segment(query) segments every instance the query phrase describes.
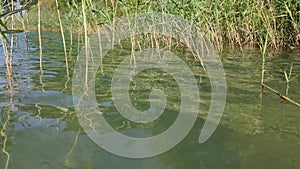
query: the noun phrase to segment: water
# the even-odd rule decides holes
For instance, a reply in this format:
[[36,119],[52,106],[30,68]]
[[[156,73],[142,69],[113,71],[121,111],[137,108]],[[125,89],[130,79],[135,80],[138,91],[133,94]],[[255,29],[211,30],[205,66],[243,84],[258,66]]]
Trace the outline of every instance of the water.
[[[1,128],[10,113],[11,118],[6,129],[7,136],[6,147],[3,148],[5,138],[0,136],[0,169],[4,168],[7,161],[10,169],[27,168],[55,169],[66,168],[99,168],[104,169],[121,168],[128,169],[136,168],[179,169],[183,168],[190,169],[221,169],[284,168],[291,169],[300,167],[300,108],[283,100],[266,89],[261,96],[260,81],[261,56],[258,50],[246,50],[242,52],[235,50],[227,49],[221,54],[227,80],[227,100],[225,110],[221,122],[213,136],[206,143],[198,144],[198,137],[205,120],[209,106],[210,98],[210,87],[209,80],[199,63],[191,60],[187,61],[198,80],[201,98],[200,111],[196,123],[185,139],[173,149],[165,153],[155,157],[143,159],[132,159],[120,157],[109,153],[99,147],[88,137],[80,126],[72,102],[72,81],[67,78],[63,49],[59,33],[43,32],[43,72],[40,71],[37,33],[29,31],[29,52],[26,52],[21,33],[18,37],[18,47],[14,49],[13,70],[13,95],[10,94],[5,73],[5,63],[2,48],[0,58],[0,84]],[[178,114],[180,102],[178,86],[172,77],[160,71],[154,70],[144,71],[135,77],[130,88],[132,104],[139,110],[145,110],[150,106],[147,100],[151,87],[162,89],[167,95],[167,108],[162,116],[157,120],[148,124],[133,123],[121,116],[117,111],[111,98],[110,88],[112,74],[124,54],[128,54],[128,50],[113,50],[109,58],[104,60],[104,73],[98,73],[96,84],[97,103],[104,116],[113,128],[126,135],[137,137],[147,137],[159,134],[167,129],[174,121]],[[284,94],[288,92],[288,97],[300,102],[300,54],[295,51],[287,51],[278,53],[268,52],[266,63],[265,83]],[[77,54],[77,38],[74,34],[72,53],[69,65],[70,76],[71,78]],[[292,62],[293,66],[291,78],[296,77],[289,82],[287,92],[287,84],[284,77],[284,70],[288,73]],[[155,83],[157,79],[161,79],[160,83]],[[87,101],[87,105],[94,104]],[[178,51],[178,55],[183,54]]]

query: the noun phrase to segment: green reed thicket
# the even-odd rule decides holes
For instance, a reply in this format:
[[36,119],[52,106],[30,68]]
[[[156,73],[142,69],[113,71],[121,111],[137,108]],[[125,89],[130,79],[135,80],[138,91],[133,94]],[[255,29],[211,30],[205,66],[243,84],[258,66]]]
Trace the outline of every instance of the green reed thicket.
[[[106,0],[102,1],[90,0],[85,0],[81,1],[77,0],[59,0],[61,15],[61,19],[64,26],[64,30],[69,30],[84,32],[84,25],[86,25],[89,32],[94,32],[97,28],[103,24],[111,21],[117,17],[129,15],[136,13],[151,12],[162,12],[180,16],[186,19],[190,20],[211,39],[217,49],[222,50],[224,45],[237,46],[241,48],[255,46],[263,47],[265,42],[266,35],[268,35],[268,46],[277,49],[284,47],[289,47],[293,48],[299,45],[300,41],[300,1],[296,0],[279,0],[275,1],[269,0],[248,0],[244,1],[228,0],[227,1],[221,0],[206,1],[190,0],[177,1],[173,0],[142,1],[124,0]],[[42,30],[60,31],[57,17],[55,2],[43,0],[41,0],[41,5],[43,13],[41,17],[42,23]],[[34,4],[28,11],[27,18],[28,18],[27,29],[36,29],[37,21],[37,8]],[[81,7],[84,2],[85,6],[86,24],[83,23],[83,12]]]

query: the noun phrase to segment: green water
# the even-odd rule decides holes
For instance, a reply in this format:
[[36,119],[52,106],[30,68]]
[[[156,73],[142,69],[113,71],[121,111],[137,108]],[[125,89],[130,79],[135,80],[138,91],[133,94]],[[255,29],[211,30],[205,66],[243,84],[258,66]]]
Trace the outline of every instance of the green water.
[[[78,122],[72,101],[72,81],[67,78],[63,49],[60,34],[43,32],[43,72],[41,73],[39,65],[39,55],[37,34],[29,31],[29,51],[27,52],[21,33],[18,37],[18,46],[14,49],[13,68],[13,94],[9,93],[7,79],[5,73],[5,62],[2,48],[0,52],[0,91],[1,129],[9,113],[10,119],[7,128],[7,145],[3,149],[4,137],[0,136],[0,169],[4,168],[8,160],[8,169],[58,169],[63,168],[128,169],[221,169],[284,168],[289,169],[300,168],[300,108],[282,100],[278,96],[266,90],[260,95],[261,58],[259,50],[247,50],[243,51],[227,49],[220,55],[226,73],[227,87],[227,98],[225,110],[220,124],[211,138],[203,144],[198,144],[198,137],[205,120],[208,111],[210,100],[210,84],[207,76],[199,64],[188,57],[181,50],[175,53],[184,57],[197,78],[201,97],[200,109],[197,121],[191,131],[183,141],[168,152],[155,157],[143,159],[132,159],[120,157],[107,152],[94,143],[85,133]],[[167,129],[174,121],[178,115],[180,100],[177,84],[172,77],[158,70],[147,70],[134,77],[130,89],[132,104],[139,110],[146,110],[149,106],[147,99],[152,87],[164,90],[168,100],[167,107],[163,115],[157,120],[148,124],[133,123],[120,115],[114,106],[110,91],[111,80],[114,70],[124,55],[128,55],[131,50],[120,50],[116,47],[103,62],[103,73],[98,72],[96,84],[96,96],[99,108],[112,127],[122,133],[133,137],[147,137],[159,134]],[[278,53],[269,52],[266,61],[265,83],[284,94],[288,92],[289,97],[300,102],[300,56],[299,52],[286,51]],[[72,55],[69,59],[69,69],[71,78],[76,60],[77,52],[77,37],[74,36]],[[284,71],[288,72],[293,63],[291,78],[296,77],[289,82],[287,91],[287,84],[284,77]],[[66,43],[69,49],[69,38]],[[160,79],[160,83],[156,83],[156,79]],[[126,49],[126,45],[122,46]],[[9,160],[6,151],[9,155]]]

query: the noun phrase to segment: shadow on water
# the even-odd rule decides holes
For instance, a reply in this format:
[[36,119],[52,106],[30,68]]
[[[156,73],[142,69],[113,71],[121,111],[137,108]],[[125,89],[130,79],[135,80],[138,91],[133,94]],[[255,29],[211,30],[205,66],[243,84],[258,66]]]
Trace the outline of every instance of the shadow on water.
[[[198,138],[209,108],[210,96],[209,78],[202,72],[199,64],[192,63],[191,68],[197,77],[201,95],[200,105],[201,109],[196,123],[185,139],[178,145],[169,151],[156,157],[141,159],[129,159],[110,154],[93,143],[81,128],[77,119],[72,100],[71,91],[71,82],[67,83],[64,60],[64,56],[59,33],[43,33],[44,42],[44,72],[42,76],[43,84],[40,83],[38,40],[35,32],[30,32],[29,52],[27,53],[21,42],[19,48],[15,49],[13,61],[14,75],[14,84],[13,106],[5,107],[8,100],[7,85],[4,69],[0,69],[0,93],[1,119],[5,118],[5,111],[10,111],[12,116],[8,128],[8,145],[7,150],[10,155],[9,169],[24,168],[59,168],[101,168],[105,169],[118,168],[127,168],[188,169],[222,169],[283,168],[292,169],[300,166],[300,111],[297,107],[279,99],[276,95],[267,91],[260,97],[260,52],[256,50],[241,52],[227,50],[222,53],[222,60],[226,74],[228,88],[227,93],[227,102],[221,123],[211,138],[203,144],[198,144]],[[106,61],[105,67],[106,73],[99,75],[96,87],[98,106],[111,126],[123,134],[142,137],[147,137],[163,132],[173,123],[177,115],[180,102],[177,85],[169,76],[163,76],[162,84],[152,84],[153,80],[148,74],[153,72],[143,72],[137,76],[131,88],[131,99],[136,108],[142,110],[150,106],[147,100],[150,89],[153,85],[164,90],[168,96],[168,102],[166,112],[155,122],[143,125],[128,121],[117,112],[109,93],[110,89],[112,73],[118,60],[110,61],[119,57],[120,52],[112,53],[113,56]],[[279,54],[270,53],[267,57],[266,72],[266,83],[284,93],[286,86],[283,72],[288,69],[291,62],[293,62],[293,76],[300,75],[300,68],[299,53],[284,52]],[[299,88],[300,80],[299,76],[289,83],[289,96],[300,102],[300,93]],[[71,73],[76,59],[76,53],[74,52],[69,64]],[[0,168],[6,158],[4,153],[0,151]],[[1,49],[0,67],[4,67]],[[75,51],[78,44],[73,42]],[[87,105],[94,104],[87,101]],[[165,83],[170,87],[164,87]]]

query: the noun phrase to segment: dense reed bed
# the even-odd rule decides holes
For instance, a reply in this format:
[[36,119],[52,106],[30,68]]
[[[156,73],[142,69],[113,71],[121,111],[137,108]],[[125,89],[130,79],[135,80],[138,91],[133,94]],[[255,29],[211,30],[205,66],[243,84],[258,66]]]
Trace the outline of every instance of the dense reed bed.
[[[178,15],[186,19],[190,20],[212,40],[217,49],[222,50],[224,45],[236,46],[241,48],[248,47],[260,47],[264,46],[266,37],[268,37],[267,46],[276,49],[280,49],[288,47],[293,48],[299,45],[300,41],[300,1],[294,0],[279,0],[275,1],[267,0],[252,0],[242,1],[230,0],[226,1],[222,0],[206,1],[191,0],[175,1],[174,0],[140,1],[124,0],[126,1],[114,0],[95,1],[91,0],[76,1],[74,0],[65,1],[59,0],[58,5],[61,12],[61,20],[64,30],[83,33],[85,26],[89,33],[94,32],[99,26],[112,20],[116,17],[125,16],[140,12],[148,12],[153,11]],[[55,1],[41,0],[41,30],[61,31],[61,25],[58,20],[57,5]],[[37,29],[38,21],[38,7],[33,3],[27,12],[23,17],[27,30],[33,30]],[[22,22],[14,24],[20,28],[23,28]],[[85,11],[82,11],[82,4],[85,4]],[[86,14],[86,24],[82,17]]]

